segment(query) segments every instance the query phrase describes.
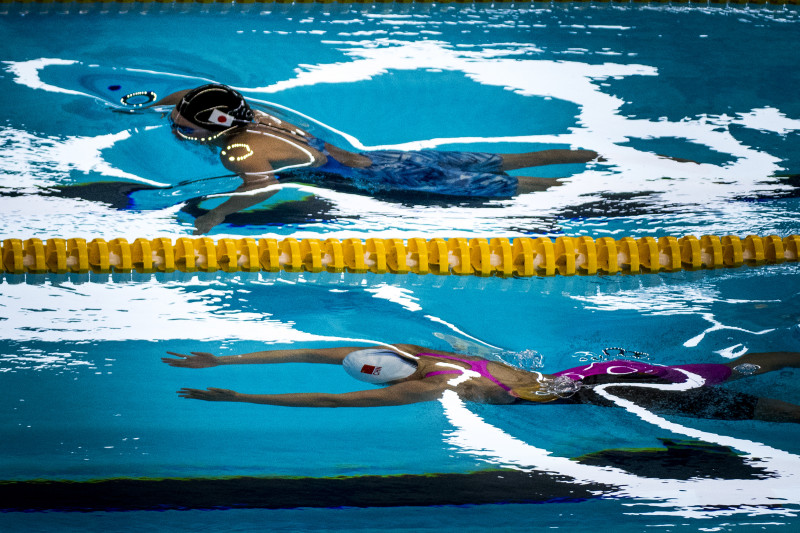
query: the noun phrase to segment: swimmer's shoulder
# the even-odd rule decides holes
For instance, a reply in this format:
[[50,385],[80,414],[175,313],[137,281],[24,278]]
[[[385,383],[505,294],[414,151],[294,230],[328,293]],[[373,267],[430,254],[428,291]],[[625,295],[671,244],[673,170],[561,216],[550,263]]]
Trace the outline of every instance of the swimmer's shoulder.
[[260,153],[264,148],[258,135],[253,134],[247,131],[243,131],[229,137],[221,148],[220,155],[220,160],[226,169],[238,174],[260,173],[269,170],[265,165],[264,157],[258,157]]

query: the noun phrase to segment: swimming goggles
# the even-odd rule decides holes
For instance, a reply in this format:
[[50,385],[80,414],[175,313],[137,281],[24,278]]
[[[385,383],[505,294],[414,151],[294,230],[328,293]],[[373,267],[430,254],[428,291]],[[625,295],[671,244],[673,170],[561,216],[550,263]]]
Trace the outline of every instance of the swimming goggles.
[[174,122],[170,116],[169,120],[171,129],[175,130],[180,134],[184,136],[192,136],[196,135],[197,129],[187,126],[179,125]]

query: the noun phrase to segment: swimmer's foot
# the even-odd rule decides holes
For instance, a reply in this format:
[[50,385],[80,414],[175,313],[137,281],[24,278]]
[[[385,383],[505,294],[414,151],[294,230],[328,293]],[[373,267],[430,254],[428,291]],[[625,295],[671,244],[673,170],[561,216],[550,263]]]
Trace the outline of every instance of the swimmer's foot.
[[788,368],[800,368],[800,352],[763,352],[761,353],[748,353],[726,364],[733,371],[728,381],[735,380],[743,377],[756,375]]
[[554,187],[564,185],[560,178],[547,178],[523,176],[518,176],[518,184],[517,193],[522,194],[532,192],[541,192]]

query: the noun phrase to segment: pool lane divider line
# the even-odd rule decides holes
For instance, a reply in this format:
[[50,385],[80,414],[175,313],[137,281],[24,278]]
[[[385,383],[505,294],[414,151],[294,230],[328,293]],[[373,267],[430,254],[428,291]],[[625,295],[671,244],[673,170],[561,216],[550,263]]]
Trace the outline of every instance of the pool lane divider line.
[[754,266],[799,261],[800,235],[782,237],[749,235],[742,239],[736,236],[683,236],[600,238],[562,236],[552,239],[546,237],[490,238],[409,238],[327,239],[223,238],[215,241],[208,237],[168,239],[163,237],[152,239],[138,238],[131,242],[123,238],[112,239],[54,238],[4,239],[0,250],[1,272],[12,274],[137,272],[141,273],[180,272],[333,272],[494,276],[511,277],[635,274]]
[[464,505],[510,503],[574,502],[600,498],[616,490],[613,485],[598,483],[579,483],[566,476],[556,475],[546,472],[504,469],[464,473],[345,476],[329,477],[221,477],[199,478],[116,478],[84,481],[44,480],[0,481],[0,512],[19,511],[127,511],[138,510],[259,508],[264,509]]

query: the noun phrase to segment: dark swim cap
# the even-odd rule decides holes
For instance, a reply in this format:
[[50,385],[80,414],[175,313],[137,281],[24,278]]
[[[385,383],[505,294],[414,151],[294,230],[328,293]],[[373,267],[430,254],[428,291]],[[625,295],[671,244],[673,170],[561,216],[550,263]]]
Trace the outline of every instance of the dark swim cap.
[[189,91],[176,106],[177,112],[187,120],[210,131],[223,131],[233,127],[248,124],[253,120],[254,114],[242,95],[233,89],[222,84],[208,84]]

